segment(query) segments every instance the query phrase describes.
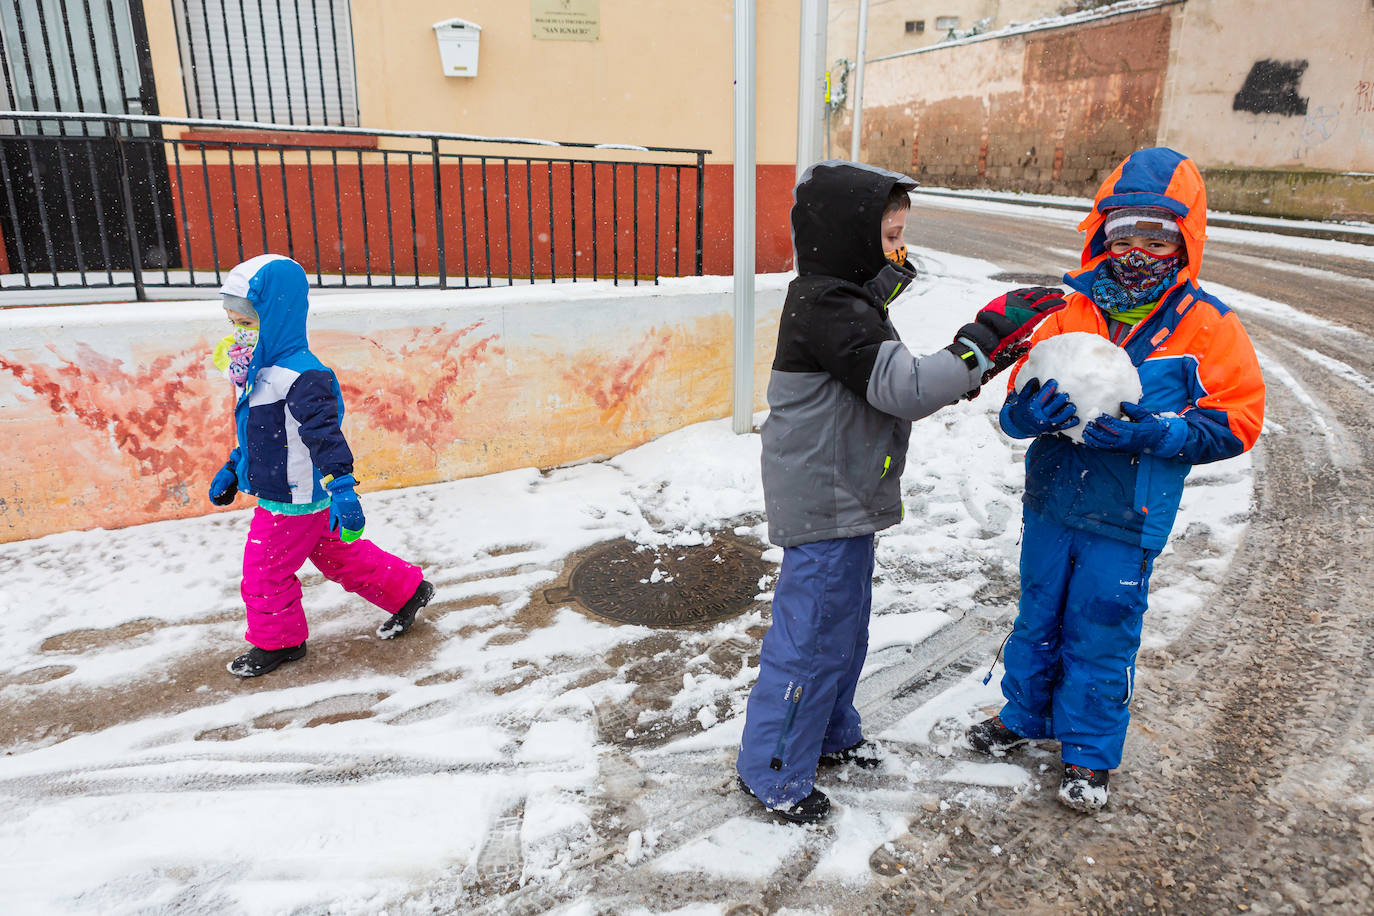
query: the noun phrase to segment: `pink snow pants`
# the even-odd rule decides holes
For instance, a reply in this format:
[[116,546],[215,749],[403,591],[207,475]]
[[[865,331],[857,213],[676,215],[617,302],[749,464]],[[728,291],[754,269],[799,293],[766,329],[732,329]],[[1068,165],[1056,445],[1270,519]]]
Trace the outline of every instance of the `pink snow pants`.
[[328,529],[328,510],[300,516],[280,515],[258,506],[254,512],[244,553],[241,593],[247,611],[246,641],[266,651],[297,646],[308,639],[308,629],[301,599],[302,589],[296,574],[308,558],[324,576],[394,615],[413,595],[423,578],[422,569],[384,551],[366,539],[346,544]]

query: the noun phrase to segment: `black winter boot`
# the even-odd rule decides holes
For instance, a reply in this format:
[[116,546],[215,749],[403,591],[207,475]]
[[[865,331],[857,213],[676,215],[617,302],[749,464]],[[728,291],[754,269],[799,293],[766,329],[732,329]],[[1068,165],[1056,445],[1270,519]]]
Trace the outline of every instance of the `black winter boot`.
[[388,618],[375,632],[381,639],[390,639],[401,635],[411,627],[419,610],[428,604],[434,593],[434,586],[427,581],[422,580],[415,592],[402,608]]
[[995,715],[970,727],[967,732],[967,739],[970,746],[976,752],[992,756],[1002,757],[1008,751],[1027,743],[1027,739],[1004,726],[999,716]]
[[861,740],[849,747],[821,755],[818,762],[822,766],[839,766],[847,764],[852,764],[864,769],[876,769],[883,763],[878,755],[877,746],[866,740]]
[[1093,769],[1066,763],[1062,781],[1058,793],[1059,801],[1069,807],[1087,813],[1094,813],[1107,805],[1109,795],[1108,784],[1110,771],[1103,769]]
[[[786,808],[774,808],[766,806],[771,812],[792,823],[807,824],[817,823],[825,818],[831,808],[829,798],[818,789],[813,787],[812,791],[803,799]],[[737,783],[743,792],[753,798],[759,799],[742,779],[737,776]]]
[[227,667],[229,672],[240,677],[255,677],[268,673],[284,663],[300,659],[306,655],[306,642],[297,646],[271,650],[267,650],[254,646],[246,653],[235,658]]

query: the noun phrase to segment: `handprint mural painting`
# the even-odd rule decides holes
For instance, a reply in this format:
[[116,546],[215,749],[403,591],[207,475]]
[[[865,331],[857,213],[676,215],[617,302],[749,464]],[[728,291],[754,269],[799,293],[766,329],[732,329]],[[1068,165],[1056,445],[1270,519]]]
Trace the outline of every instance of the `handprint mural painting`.
[[[311,344],[338,368],[348,412],[344,427],[355,453],[362,490],[432,483],[526,466],[547,466],[615,454],[682,426],[729,413],[732,321],[726,294],[608,294],[569,300],[527,291],[519,302],[507,291],[469,291],[384,303],[373,297],[331,296],[312,301]],[[231,448],[230,383],[211,365],[211,352],[223,329],[223,313],[216,301],[192,303],[63,307],[0,311],[0,543],[80,528],[116,528],[150,521],[201,515],[213,510],[203,495],[209,477]],[[756,377],[766,374],[777,313],[768,294],[761,300]],[[757,382],[756,403],[762,407],[762,383]]]
[[[190,346],[170,353],[135,354],[122,358],[104,353],[83,340],[48,344],[43,353],[0,353],[0,407],[5,443],[6,495],[0,499],[0,539],[9,540],[72,527],[120,527],[126,518],[161,518],[204,513],[197,501],[199,480],[208,461],[228,450],[229,430],[222,421],[225,408],[213,409],[213,400],[227,398],[227,382],[215,383],[203,368],[210,345],[203,337]],[[86,524],[61,523],[74,518],[85,518]]]

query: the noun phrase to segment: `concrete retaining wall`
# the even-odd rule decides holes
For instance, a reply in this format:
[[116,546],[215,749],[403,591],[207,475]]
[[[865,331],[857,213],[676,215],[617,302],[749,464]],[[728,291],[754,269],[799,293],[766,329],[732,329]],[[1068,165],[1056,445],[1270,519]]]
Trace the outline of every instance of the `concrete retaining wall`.
[[[310,323],[312,349],[339,374],[347,408],[344,429],[353,447],[361,491],[425,484],[528,466],[542,467],[612,455],[694,422],[730,415],[733,324],[731,277],[666,280],[658,287],[617,288],[605,283],[430,292],[314,293]],[[88,527],[112,528],[214,512],[204,494],[209,480],[233,446],[231,386],[210,364],[211,349],[229,328],[217,300],[0,309],[0,543]],[[761,276],[757,295],[755,405],[761,409],[787,275]]]

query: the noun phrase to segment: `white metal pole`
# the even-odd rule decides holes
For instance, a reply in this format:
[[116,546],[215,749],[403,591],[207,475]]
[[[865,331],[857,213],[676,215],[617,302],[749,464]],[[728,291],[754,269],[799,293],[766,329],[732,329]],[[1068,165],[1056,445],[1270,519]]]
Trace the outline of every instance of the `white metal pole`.
[[799,180],[806,168],[822,159],[825,125],[826,32],[829,0],[801,0],[801,29],[799,53],[797,145],[796,175]]
[[756,0],[734,0],[734,146],[733,169],[734,206],[733,218],[734,246],[734,343],[732,428],[737,435],[752,432],[754,356],[755,194],[756,131],[755,110],[755,72]]
[[862,126],[863,106],[863,95],[865,64],[868,10],[868,0],[860,0],[856,58],[856,72],[852,106],[853,110],[850,161],[859,161]]

